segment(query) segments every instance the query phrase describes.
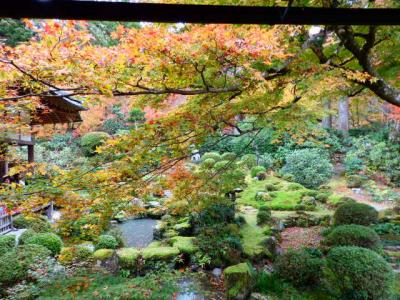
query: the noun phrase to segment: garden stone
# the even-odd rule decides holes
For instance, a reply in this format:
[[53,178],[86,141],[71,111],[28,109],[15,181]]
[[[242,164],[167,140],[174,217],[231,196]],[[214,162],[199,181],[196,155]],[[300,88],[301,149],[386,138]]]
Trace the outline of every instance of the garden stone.
[[222,274],[222,269],[218,268],[214,268],[212,272],[212,274],[216,277],[220,277]]
[[242,300],[247,299],[250,294],[253,282],[253,270],[251,265],[247,263],[239,263],[241,264],[234,265],[229,267],[224,270],[224,277],[225,285],[227,293],[227,300]]
[[144,207],[144,203],[141,199],[137,198],[135,198],[131,200],[131,204],[134,206],[142,208]]
[[157,208],[161,207],[161,206],[160,202],[156,201],[150,201],[147,203],[147,207],[150,208]]

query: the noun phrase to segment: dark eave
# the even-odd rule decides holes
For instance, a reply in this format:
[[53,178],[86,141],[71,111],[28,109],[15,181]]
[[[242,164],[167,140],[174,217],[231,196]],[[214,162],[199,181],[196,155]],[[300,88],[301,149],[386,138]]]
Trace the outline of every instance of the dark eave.
[[174,23],[178,22],[195,23],[218,23],[241,24],[273,24],[326,25],[400,25],[400,9],[373,9],[351,8],[332,8],[292,7],[288,9],[284,7],[240,6],[189,5],[171,4],[113,2],[90,1],[56,0],[5,0],[1,2],[0,17],[23,18],[47,18],[85,20],[138,21]]

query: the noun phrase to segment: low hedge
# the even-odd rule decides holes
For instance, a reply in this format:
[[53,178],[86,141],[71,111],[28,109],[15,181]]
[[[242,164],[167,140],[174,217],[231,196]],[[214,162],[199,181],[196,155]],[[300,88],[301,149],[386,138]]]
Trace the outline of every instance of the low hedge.
[[346,203],[339,206],[336,210],[334,214],[334,225],[336,226],[348,224],[356,224],[361,225],[368,226],[373,223],[377,223],[378,219],[378,212],[372,207],[366,204],[354,202]]
[[377,233],[373,230],[367,227],[360,225],[350,224],[352,225],[342,225],[334,228],[325,238],[324,243],[328,246],[334,247],[339,246],[356,246],[370,249],[376,251],[382,250],[380,239]]
[[383,258],[374,251],[364,248],[352,246],[345,246],[331,249],[327,256],[328,280],[331,286],[332,290],[336,290],[339,299],[390,299],[390,292],[394,277],[392,268]]

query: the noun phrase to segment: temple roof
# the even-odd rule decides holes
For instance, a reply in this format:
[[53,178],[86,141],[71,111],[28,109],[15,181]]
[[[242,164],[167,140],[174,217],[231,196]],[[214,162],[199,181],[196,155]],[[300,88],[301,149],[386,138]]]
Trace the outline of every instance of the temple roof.
[[49,93],[53,94],[53,96],[44,96],[40,98],[41,103],[41,107],[38,108],[35,115],[32,116],[31,125],[55,124],[64,123],[68,123],[81,122],[82,120],[80,114],[81,111],[88,110],[83,106],[81,101],[77,100],[70,96],[71,92],[62,90],[53,90]]

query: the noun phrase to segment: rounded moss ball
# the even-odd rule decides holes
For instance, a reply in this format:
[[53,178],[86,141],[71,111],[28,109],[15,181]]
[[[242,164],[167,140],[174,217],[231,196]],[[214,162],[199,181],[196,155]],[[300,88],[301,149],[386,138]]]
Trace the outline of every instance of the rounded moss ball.
[[63,243],[60,237],[55,234],[51,233],[41,233],[34,235],[26,240],[25,244],[31,244],[40,245],[46,248],[52,252],[50,253],[54,256],[59,254],[63,245]]
[[347,224],[355,224],[367,226],[378,221],[378,213],[376,209],[366,204],[354,202],[355,203],[349,202],[351,203],[346,203],[339,206],[336,210],[334,214],[334,225],[337,226]]
[[345,246],[331,249],[327,257],[327,266],[329,271],[328,281],[331,285],[333,289],[337,289],[339,294],[339,299],[389,299],[389,296],[394,277],[392,268],[383,258],[374,251],[364,248],[352,246]]
[[334,228],[326,237],[324,241],[325,244],[332,247],[341,246],[356,246],[370,249],[376,251],[380,251],[382,247],[379,236],[375,231],[368,227],[360,225],[351,224],[349,225],[342,225]]
[[110,235],[103,235],[99,236],[97,244],[96,243],[95,248],[96,250],[101,249],[116,249],[118,245],[118,243],[115,237]]

